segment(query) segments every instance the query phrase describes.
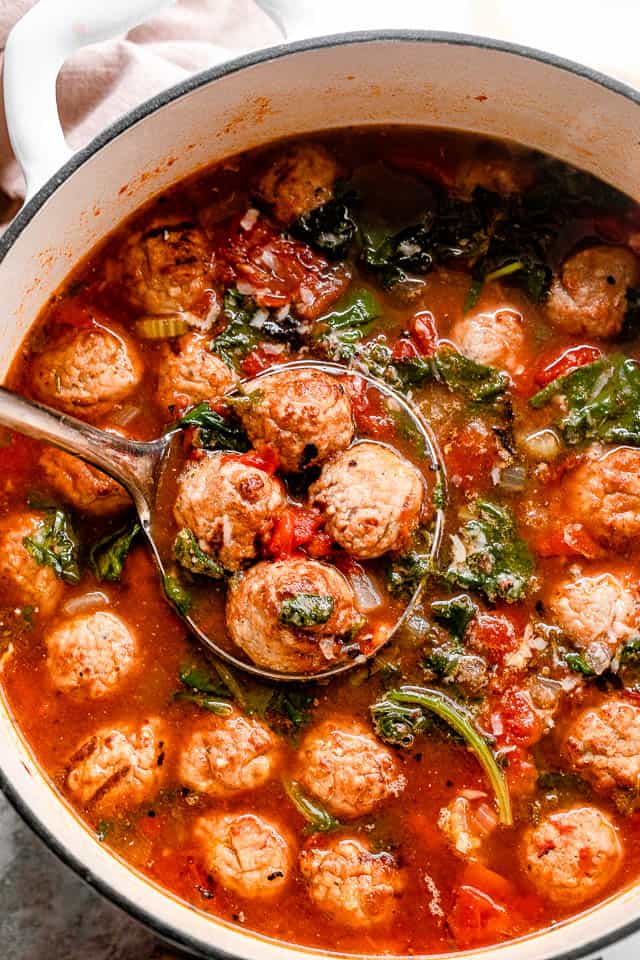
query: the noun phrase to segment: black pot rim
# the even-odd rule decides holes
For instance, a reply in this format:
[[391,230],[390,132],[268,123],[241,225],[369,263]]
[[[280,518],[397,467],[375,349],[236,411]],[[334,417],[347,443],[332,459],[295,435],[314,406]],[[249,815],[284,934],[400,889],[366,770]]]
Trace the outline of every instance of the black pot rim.
[[[53,193],[84,163],[131,126],[182,96],[223,77],[264,62],[303,52],[338,46],[386,41],[394,43],[417,42],[471,47],[510,54],[556,68],[592,82],[640,106],[640,91],[595,70],[559,56],[515,43],[455,32],[394,29],[341,33],[267,47],[230,60],[223,64],[198,73],[152,97],[110,125],[64,164],[23,207],[0,238],[0,264],[4,259],[16,240]],[[173,947],[193,957],[244,960],[242,958],[208,945],[163,921],[159,916],[152,914],[90,870],[62,844],[51,830],[30,808],[0,768],[0,788],[20,816],[53,853],[93,889],[154,932]],[[627,924],[585,945],[556,953],[554,960],[580,960],[591,953],[600,951],[640,931],[640,916]]]

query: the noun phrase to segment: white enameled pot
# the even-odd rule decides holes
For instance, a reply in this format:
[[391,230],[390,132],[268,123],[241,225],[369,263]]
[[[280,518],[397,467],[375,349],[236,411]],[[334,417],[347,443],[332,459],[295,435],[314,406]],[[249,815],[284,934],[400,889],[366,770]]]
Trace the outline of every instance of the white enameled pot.
[[[389,31],[323,37],[275,47],[228,62],[163,93],[122,119],[73,157],[65,145],[56,112],[55,77],[64,59],[77,47],[123,31],[159,8],[159,0],[42,0],[13,31],[5,52],[5,100],[12,143],[27,178],[29,200],[0,240],[0,377],[4,376],[33,318],[77,261],[141,203],[202,166],[282,136],[349,125],[404,124],[445,127],[509,139],[545,151],[596,174],[640,200],[640,94],[583,67],[535,51],[470,36],[423,32]],[[198,957],[227,956],[249,960],[299,960],[316,952],[280,945],[200,914],[141,877],[107,852],[84,827],[40,771],[4,704],[0,704],[0,777],[9,799],[50,847],[93,886],[182,949]],[[640,885],[565,924],[518,942],[467,954],[485,960],[633,959],[640,952]],[[301,33],[297,0],[262,0],[286,34]]]

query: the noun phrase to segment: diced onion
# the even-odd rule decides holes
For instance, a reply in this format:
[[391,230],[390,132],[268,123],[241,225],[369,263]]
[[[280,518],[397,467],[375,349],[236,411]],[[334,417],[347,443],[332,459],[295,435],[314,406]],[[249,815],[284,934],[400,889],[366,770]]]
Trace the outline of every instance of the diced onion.
[[243,231],[250,231],[255,224],[259,216],[259,211],[255,208],[249,208],[244,215],[240,222],[240,226]]
[[62,611],[67,614],[74,614],[110,603],[108,596],[104,593],[100,591],[92,591],[69,599],[62,607]]
[[171,338],[179,336],[189,331],[190,327],[189,323],[182,317],[177,315],[163,316],[148,315],[138,320],[135,324],[135,328],[136,332],[141,338],[150,340]]
[[246,281],[238,280],[236,284],[236,288],[238,292],[242,295],[252,295],[256,293],[256,289],[253,285]]
[[500,472],[498,484],[503,490],[515,492],[523,490],[526,483],[526,470],[524,466],[519,464],[507,467]]
[[555,459],[561,452],[561,443],[559,437],[553,429],[549,428],[545,428],[528,435],[524,440],[524,445],[527,455],[532,459],[538,461],[550,461]]
[[365,613],[373,610],[379,607],[382,603],[382,599],[372,579],[363,571],[361,572],[357,571],[349,574],[348,577],[355,595],[358,608],[361,612]]

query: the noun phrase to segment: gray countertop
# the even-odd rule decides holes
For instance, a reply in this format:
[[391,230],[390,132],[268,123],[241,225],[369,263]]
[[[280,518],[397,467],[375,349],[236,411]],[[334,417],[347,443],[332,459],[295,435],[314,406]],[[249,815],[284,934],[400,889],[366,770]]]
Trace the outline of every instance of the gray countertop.
[[0,955],[3,960],[130,960],[164,960],[169,956],[158,940],[132,919],[92,891],[50,852],[22,821],[0,793]]

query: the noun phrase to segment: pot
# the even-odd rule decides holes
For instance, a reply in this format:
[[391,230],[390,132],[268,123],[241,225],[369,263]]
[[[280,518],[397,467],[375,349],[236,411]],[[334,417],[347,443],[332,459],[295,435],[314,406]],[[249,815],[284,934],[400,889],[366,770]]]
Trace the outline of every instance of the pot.
[[[5,99],[12,142],[27,179],[29,200],[0,240],[0,286],[4,297],[0,332],[0,377],[4,376],[33,319],[76,262],[144,201],[206,164],[286,135],[340,126],[391,123],[446,127],[514,140],[582,167],[640,200],[640,94],[586,68],[527,48],[469,36],[426,32],[386,31],[328,36],[251,53],[189,79],[135,109],[72,157],[65,144],[55,108],[55,77],[63,61],[78,46],[124,31],[159,7],[157,0],[115,0],[101,5],[95,0],[42,0],[13,31],[5,52]],[[312,950],[281,945],[198,913],[125,866],[98,843],[40,771],[5,704],[0,704],[0,779],[7,796],[31,826],[60,857],[95,888],[193,957],[225,956],[253,960],[292,960],[319,955]],[[557,927],[520,941],[467,954],[485,960],[631,959],[640,947],[640,885]],[[285,0],[264,0],[264,6],[286,26],[301,9]]]

